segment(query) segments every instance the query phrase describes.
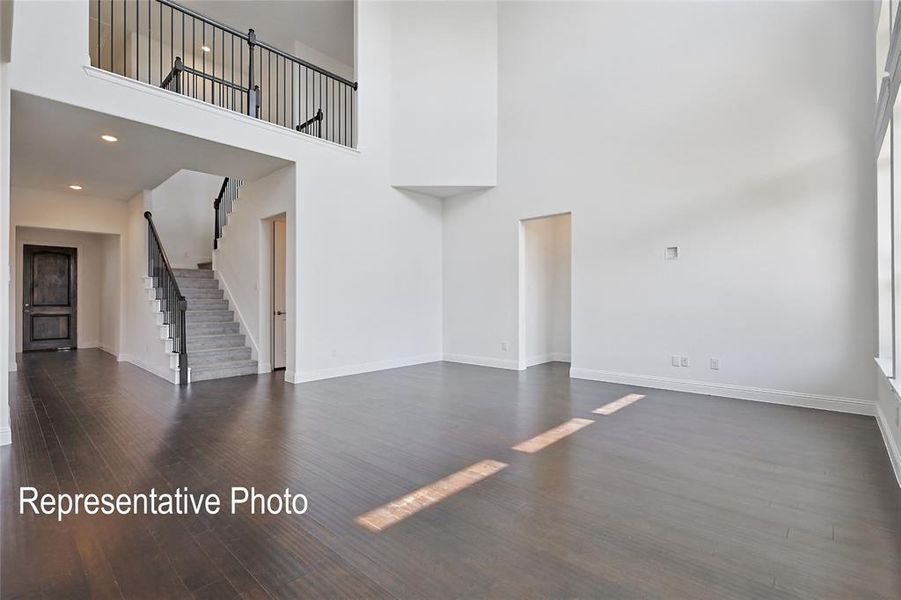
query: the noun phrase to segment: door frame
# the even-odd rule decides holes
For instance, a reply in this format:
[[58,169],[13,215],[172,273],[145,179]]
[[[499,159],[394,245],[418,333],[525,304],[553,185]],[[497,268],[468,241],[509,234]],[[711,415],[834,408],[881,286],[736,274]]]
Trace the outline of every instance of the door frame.
[[286,215],[279,215],[269,220],[270,226],[269,244],[270,248],[269,259],[270,263],[269,284],[269,314],[270,332],[269,339],[270,362],[273,371],[280,370],[282,371],[287,370],[287,322],[285,334],[286,335],[285,344],[285,366],[279,367],[275,367],[276,359],[276,337],[275,333],[276,327],[276,308],[275,304],[276,300],[275,288],[276,276],[276,254],[275,233],[276,223],[281,222],[285,222],[285,270],[284,277],[285,281],[286,305],[287,303],[287,219]]
[[[76,244],[59,245],[42,242],[32,242],[21,240],[20,245],[22,256],[22,270],[18,277],[21,288],[19,296],[19,313],[21,320],[21,344],[23,352],[44,351],[51,351],[77,349],[78,345],[78,327],[79,297],[80,291],[78,283],[79,264],[82,256],[80,245]],[[32,269],[28,268],[27,253],[26,251],[29,247],[60,251],[70,255],[70,277],[71,310],[69,326],[71,345],[63,348],[26,348],[26,340],[28,339],[31,326],[25,304],[26,292],[33,283],[32,276]]]
[[574,352],[575,280],[573,276],[575,261],[575,238],[574,213],[570,211],[560,211],[544,214],[538,214],[520,218],[517,222],[517,345],[517,370],[523,371],[528,368],[527,348],[526,303],[526,223],[535,220],[568,215],[570,219],[570,366],[574,365]]

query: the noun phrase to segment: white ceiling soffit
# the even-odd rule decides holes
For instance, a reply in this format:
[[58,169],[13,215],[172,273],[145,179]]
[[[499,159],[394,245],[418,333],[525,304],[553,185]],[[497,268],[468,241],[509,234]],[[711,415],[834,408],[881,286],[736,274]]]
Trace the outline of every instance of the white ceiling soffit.
[[[177,171],[184,169],[225,176],[234,175],[253,180],[289,164],[281,159],[135,122],[13,91],[11,106],[11,182],[14,186],[53,191],[68,191],[68,185],[75,184],[83,186],[83,192],[92,196],[126,200],[145,189],[153,189]],[[116,143],[103,142],[99,137],[108,133],[118,138]]]
[[292,54],[295,40],[350,66],[354,65],[354,0],[179,0],[179,4],[226,25],[243,32],[253,27],[259,40]]
[[492,189],[495,185],[467,185],[447,186],[425,185],[394,185],[395,188],[443,199],[458,196],[465,194]]

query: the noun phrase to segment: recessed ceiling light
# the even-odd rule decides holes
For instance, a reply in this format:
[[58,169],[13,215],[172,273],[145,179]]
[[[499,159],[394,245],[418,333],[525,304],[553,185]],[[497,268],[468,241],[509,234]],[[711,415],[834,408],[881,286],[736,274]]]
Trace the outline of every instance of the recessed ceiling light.
[[103,134],[100,138],[104,141],[112,143],[118,141],[118,138],[112,135],[107,134]]
[[82,186],[75,184],[71,184],[73,185],[69,185],[68,187],[73,190],[78,191],[83,189]]
[[203,45],[201,48],[203,52],[210,52],[211,50],[211,48],[209,46]]

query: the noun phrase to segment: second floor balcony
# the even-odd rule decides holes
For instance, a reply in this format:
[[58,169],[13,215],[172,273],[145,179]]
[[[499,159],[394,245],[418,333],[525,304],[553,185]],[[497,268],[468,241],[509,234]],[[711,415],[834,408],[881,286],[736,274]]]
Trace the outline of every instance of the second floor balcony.
[[89,43],[91,64],[95,67],[287,128],[348,147],[356,147],[356,82],[258,39],[255,29],[244,31],[169,0],[90,0],[90,32]]

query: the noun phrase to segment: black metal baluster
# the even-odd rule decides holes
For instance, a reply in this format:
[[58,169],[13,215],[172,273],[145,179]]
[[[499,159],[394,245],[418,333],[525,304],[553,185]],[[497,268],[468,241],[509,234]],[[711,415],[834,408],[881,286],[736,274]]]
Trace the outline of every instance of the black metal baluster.
[[163,77],[162,73],[163,57],[163,46],[162,42],[163,34],[163,5],[159,3],[159,63],[158,67],[159,73],[159,80],[162,84]]
[[113,0],[110,0],[110,69],[109,67],[110,72],[115,72],[114,65],[114,50],[113,52],[114,44],[114,4]]

